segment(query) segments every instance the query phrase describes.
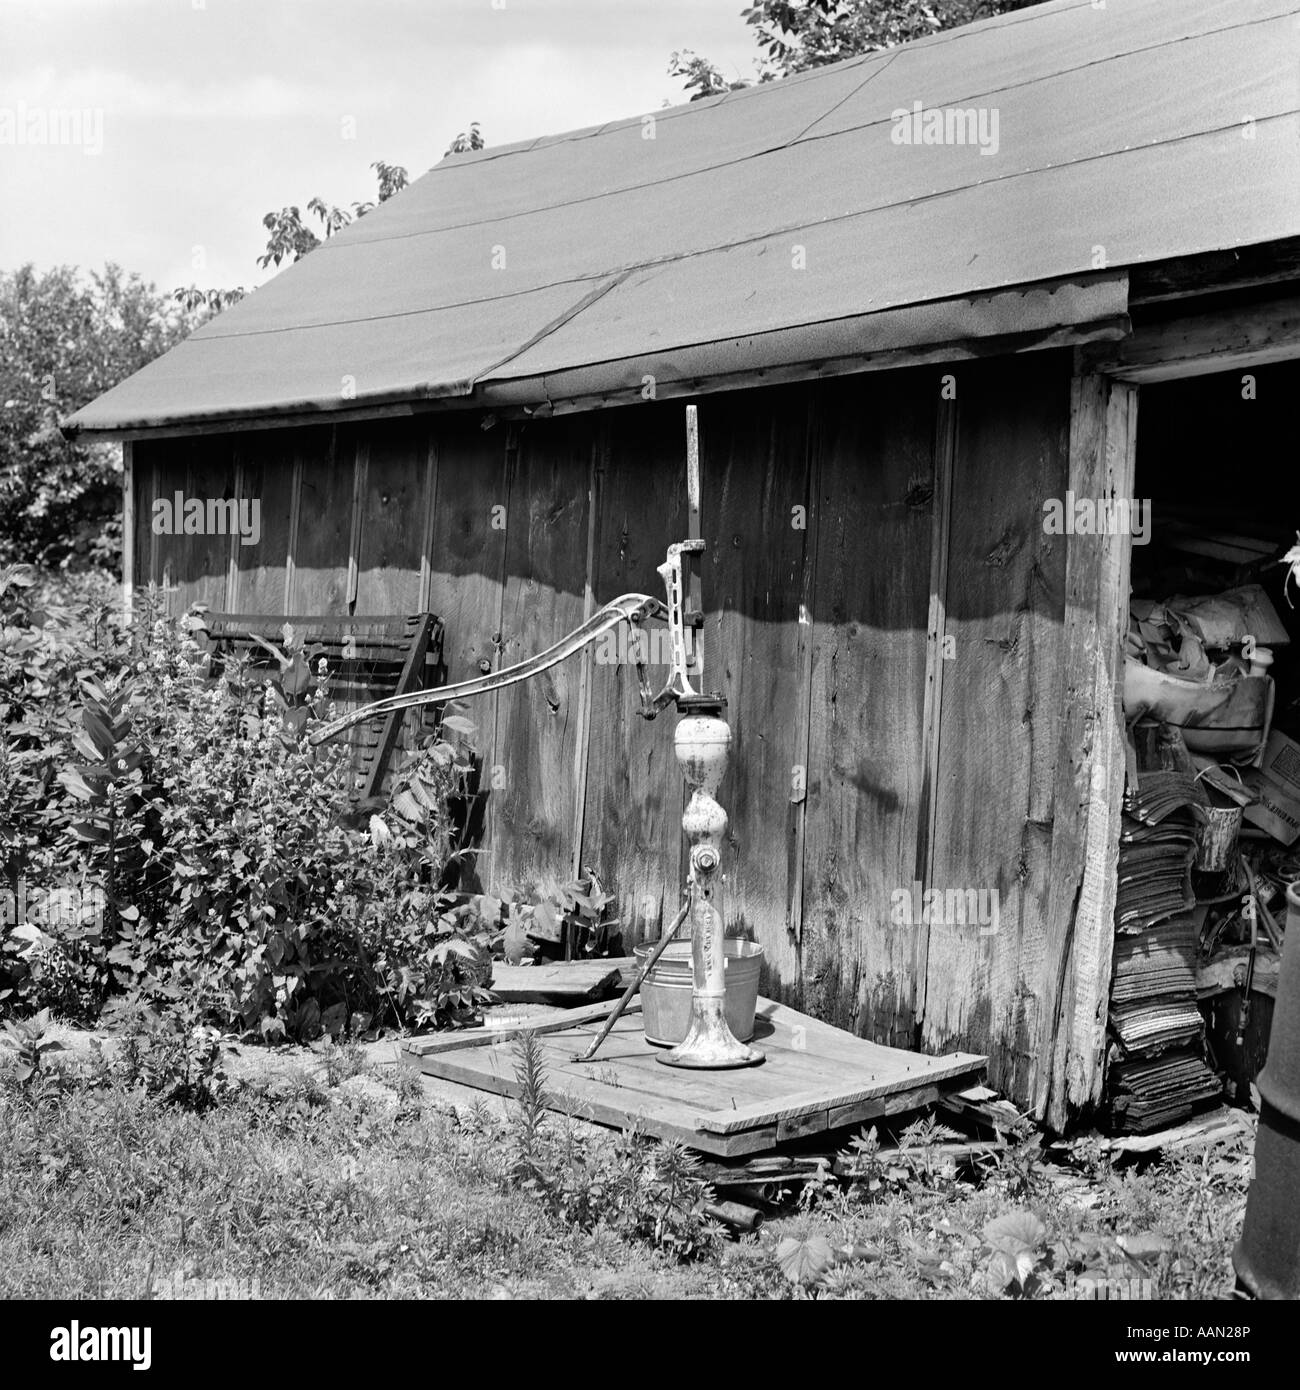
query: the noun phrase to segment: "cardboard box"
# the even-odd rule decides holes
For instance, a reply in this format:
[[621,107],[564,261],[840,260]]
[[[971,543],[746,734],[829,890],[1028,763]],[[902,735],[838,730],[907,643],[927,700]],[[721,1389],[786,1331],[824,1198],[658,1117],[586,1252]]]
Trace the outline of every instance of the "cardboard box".
[[1260,796],[1258,804],[1247,807],[1244,814],[1246,820],[1264,830],[1287,846],[1300,839],[1300,744],[1274,730],[1269,737],[1259,772],[1252,776],[1247,774],[1247,782]]

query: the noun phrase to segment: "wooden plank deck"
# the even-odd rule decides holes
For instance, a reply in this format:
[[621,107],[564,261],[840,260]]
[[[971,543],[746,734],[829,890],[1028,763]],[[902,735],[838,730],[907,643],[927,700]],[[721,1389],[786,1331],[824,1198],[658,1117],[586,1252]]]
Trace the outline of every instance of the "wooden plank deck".
[[[546,1030],[535,1028],[545,1061],[552,1109],[620,1128],[636,1125],[654,1137],[678,1139],[698,1150],[725,1157],[766,1151],[789,1139],[860,1123],[934,1103],[942,1092],[970,1085],[984,1069],[985,1057],[963,1053],[929,1057],[863,1040],[774,1002],[760,999],[754,1043],[767,1057],[759,1067],[713,1072],[670,1068],[655,1061],[659,1050],[645,1041],[640,1016],[624,1014],[592,1063],[574,1060],[590,1044],[608,1011],[599,1005],[584,1010],[565,1028],[553,1014]],[[474,1041],[429,1051],[422,1040],[412,1040],[404,1059],[427,1074],[509,1097],[518,1096],[512,1040],[520,1030],[483,1029]]]

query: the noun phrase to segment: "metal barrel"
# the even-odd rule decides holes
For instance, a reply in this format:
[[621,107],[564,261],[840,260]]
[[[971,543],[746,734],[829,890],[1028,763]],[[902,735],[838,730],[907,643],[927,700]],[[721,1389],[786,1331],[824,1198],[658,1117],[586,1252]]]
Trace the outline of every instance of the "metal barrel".
[[1288,886],[1287,928],[1266,1064],[1257,1081],[1262,1101],[1255,1150],[1255,1176],[1250,1189],[1242,1234],[1232,1256],[1241,1286],[1254,1298],[1300,1300],[1300,882]]

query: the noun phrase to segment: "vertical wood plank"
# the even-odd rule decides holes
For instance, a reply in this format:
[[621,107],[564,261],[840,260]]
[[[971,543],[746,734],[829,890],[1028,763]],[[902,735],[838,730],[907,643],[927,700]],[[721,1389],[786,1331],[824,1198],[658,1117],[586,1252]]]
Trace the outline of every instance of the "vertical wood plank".
[[122,490],[123,504],[122,527],[122,602],[125,615],[129,618],[133,611],[134,599],[136,552],[136,513],[135,474],[133,456],[134,443],[126,440],[122,445],[123,455],[123,477]]
[[804,508],[806,543],[800,580],[797,645],[798,679],[800,695],[796,735],[797,764],[803,769],[802,783],[792,786],[787,816],[787,878],[789,886],[786,907],[786,927],[798,957],[800,980],[802,985],[802,949],[805,902],[806,844],[809,769],[811,765],[812,669],[814,642],[813,612],[819,526],[818,500],[821,490],[820,408],[815,389],[807,393],[805,412],[807,468]]
[[345,615],[348,611],[348,559],[353,520],[355,445],[351,436],[344,438],[345,426],[331,426],[319,452],[305,452],[300,498],[299,532],[295,560],[295,586],[294,609],[312,615]]
[[301,499],[304,464],[302,443],[301,438],[295,442],[290,477],[290,508],[282,610],[286,615],[297,611],[294,606],[296,595],[296,570],[301,509]]
[[237,580],[227,597],[229,610],[278,615],[290,611],[285,604],[288,571],[292,558],[290,538],[293,526],[294,480],[300,464],[298,430],[271,430],[243,436],[240,447],[238,496],[258,505],[261,533],[255,544],[244,545],[238,536],[232,538],[232,556]]
[[[939,772],[940,722],[946,642],[947,571],[951,524],[953,472],[956,446],[957,414],[955,401],[944,396],[942,386],[946,379],[941,375],[936,410],[936,430],[933,480],[930,582],[922,740],[924,764],[918,820],[917,860],[913,883],[928,886],[937,826],[936,786]],[[914,974],[917,995],[916,1017],[924,1015],[929,942],[929,927],[923,921],[914,925],[916,944]]]
[[[238,515],[236,515],[228,537],[229,547],[226,584],[225,607],[231,611],[238,611],[240,604],[240,561],[241,539],[238,533]],[[232,457],[234,473],[233,497],[237,507],[249,496],[245,460],[246,454],[252,443],[247,436],[239,435],[232,439]]]
[[429,611],[431,580],[431,551],[433,543],[435,510],[438,484],[438,454],[436,434],[426,426],[424,436],[425,470],[424,494],[425,504],[419,558],[419,572],[418,611],[423,612]]
[[[1039,1072],[1034,1093],[1035,1115],[1061,1130],[1070,1114],[1095,1103],[1101,1096],[1107,1006],[1113,958],[1113,924],[1124,769],[1124,724],[1122,708],[1123,636],[1126,630],[1131,549],[1130,536],[1068,536],[1061,715],[1054,796],[1047,948],[1040,990],[1044,1003],[1039,1038],[1039,1054],[1047,1060]],[[1068,487],[1079,497],[1116,501],[1134,496],[1138,389],[1077,368],[1071,387]]]
[[[148,588],[159,583],[159,570],[160,539],[153,527],[154,511],[152,506],[159,496],[165,459],[165,445],[140,443],[134,446],[134,459],[137,478],[137,581],[140,587]],[[180,477],[183,485],[184,475],[182,470]]]
[[[617,645],[595,650],[592,670],[589,775],[584,804],[584,861],[618,894],[625,948],[656,937],[680,904],[683,782],[672,751],[674,717],[670,711],[650,722],[640,717],[635,665],[625,659],[609,661],[608,654],[626,658],[628,648],[621,636]],[[663,596],[658,570],[669,544],[687,535],[682,405],[647,403],[603,412],[610,433],[608,459],[600,491],[600,513],[592,580],[596,607],[627,591]],[[647,677],[658,689],[668,676],[665,645],[650,646]]]
[[[500,632],[509,503],[503,430],[482,431],[476,419],[449,415],[432,422],[438,458],[431,545],[429,609],[445,623],[444,657],[450,682],[499,668],[497,640]],[[493,816],[496,712],[497,695],[487,694],[466,702],[465,715],[476,724],[475,747],[482,760],[481,790],[489,822]],[[470,883],[490,881],[494,868],[485,852]]]
[[366,522],[366,502],[369,456],[371,436],[377,426],[370,423],[354,434],[348,430],[348,435],[355,438],[354,464],[352,474],[353,487],[347,564],[346,603],[348,613],[354,612],[358,596],[362,538]]
[[[584,818],[588,783],[591,724],[591,692],[595,654],[589,646],[580,654],[578,708],[574,754],[574,774],[575,788],[571,867],[575,880],[583,871]],[[584,621],[596,611],[594,584],[595,557],[599,526],[601,484],[608,462],[609,434],[602,417],[596,416],[593,421],[587,494],[587,527],[582,614]]]
[[[218,534],[160,536],[159,558],[160,574],[170,569],[176,592],[170,595],[169,611],[177,614],[198,603],[216,611],[226,608],[230,552],[230,537]],[[206,505],[209,500],[229,500],[235,496],[235,462],[232,436],[219,435],[178,441],[177,454],[169,454],[169,464],[159,477],[161,497],[167,497],[180,489],[187,500],[196,499]]]
[[806,507],[809,469],[807,390],[796,387],[769,391],[760,402],[746,394],[706,398],[699,406],[703,484],[702,527],[707,544],[703,565],[705,687],[723,692],[733,739],[729,768],[718,795],[729,817],[724,906],[728,934],[749,936],[764,947],[763,993],[797,1005],[803,995],[799,951],[786,919],[791,894],[788,809],[806,786],[805,692],[800,665],[800,605],[808,548]]
[[819,478],[815,579],[803,960],[805,1010],[854,1032],[891,1045],[913,1046],[917,987],[913,930],[891,922],[892,894],[910,887],[915,863],[923,758],[922,736],[933,486],[936,393],[929,373],[891,373],[819,386]]
[[[1045,534],[1042,500],[1063,495],[1067,480],[1068,358],[1058,353],[1035,353],[1012,360],[974,364],[958,372],[959,434],[954,476],[946,625],[956,653],[944,670],[931,890],[963,894],[963,914],[930,922],[923,1043],[938,1052],[960,1037],[965,1049],[990,1054],[990,1083],[1016,1095],[1031,1094],[1039,1061],[1041,982],[1046,947],[1053,781],[1059,738],[1060,660],[1064,611],[1065,549],[1062,538]],[[983,924],[966,911],[972,893],[986,895],[990,921]]]
[[[501,625],[501,666],[510,666],[553,644],[582,623],[587,593],[588,503],[593,424],[591,416],[581,415],[529,423],[521,428],[516,468],[511,481]],[[579,695],[582,661],[574,657],[525,682],[499,692],[496,763],[503,774],[491,802],[492,881],[507,886],[548,885],[566,880],[574,858],[573,836],[577,787],[575,753],[581,742]]]
[[358,464],[357,491],[359,515],[354,521],[356,581],[353,610],[356,614],[413,613],[419,608],[422,568],[427,565],[424,531],[428,512],[428,430],[422,421],[373,421],[364,454],[365,465]]

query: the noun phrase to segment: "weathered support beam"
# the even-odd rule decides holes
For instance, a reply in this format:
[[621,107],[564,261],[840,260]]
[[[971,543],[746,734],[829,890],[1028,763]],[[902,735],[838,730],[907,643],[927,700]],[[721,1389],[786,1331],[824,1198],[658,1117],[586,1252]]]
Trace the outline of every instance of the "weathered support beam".
[[[1063,703],[1055,777],[1047,947],[1041,991],[1040,1066],[1034,1096],[1035,1114],[1059,1130],[1071,1114],[1096,1102],[1101,1094],[1107,1005],[1112,970],[1118,845],[1124,770],[1124,726],[1122,708],[1123,637],[1127,624],[1131,539],[1130,535],[1068,535],[1062,685]],[[1138,391],[1078,364],[1072,383],[1069,446],[1069,487],[1076,497],[1120,501],[1133,497]]]
[[1265,303],[1249,303],[1211,313],[1203,312],[1135,326],[1132,336],[1122,341],[1089,349],[1089,360],[1110,378],[1131,383],[1150,383],[1203,374],[1240,370],[1300,357],[1300,296],[1292,296]]

